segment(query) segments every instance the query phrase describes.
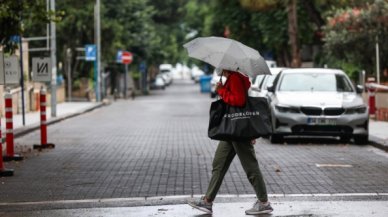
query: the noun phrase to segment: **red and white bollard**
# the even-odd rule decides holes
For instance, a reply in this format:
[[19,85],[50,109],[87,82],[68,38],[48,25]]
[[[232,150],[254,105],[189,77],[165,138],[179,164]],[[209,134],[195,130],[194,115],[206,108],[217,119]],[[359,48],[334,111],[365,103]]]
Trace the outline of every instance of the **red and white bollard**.
[[1,124],[1,120],[0,123],[0,157],[1,155],[0,160],[0,177],[11,176],[13,176],[13,170],[9,169],[7,169],[4,167],[2,155],[2,139]]
[[5,95],[5,108],[6,128],[6,154],[3,158],[4,161],[11,161],[13,160],[18,161],[23,160],[23,157],[14,153],[14,140],[13,125],[12,96],[9,90],[8,89]]
[[374,116],[376,113],[376,100],[375,96],[376,92],[376,88],[372,87],[369,87],[367,88],[368,92],[368,99],[369,111],[369,115]]
[[55,145],[51,143],[47,143],[47,136],[46,109],[46,92],[43,87],[42,87],[40,91],[40,117],[41,127],[40,125],[41,133],[41,144],[39,145],[34,145],[33,148],[36,149],[54,148],[55,146]]

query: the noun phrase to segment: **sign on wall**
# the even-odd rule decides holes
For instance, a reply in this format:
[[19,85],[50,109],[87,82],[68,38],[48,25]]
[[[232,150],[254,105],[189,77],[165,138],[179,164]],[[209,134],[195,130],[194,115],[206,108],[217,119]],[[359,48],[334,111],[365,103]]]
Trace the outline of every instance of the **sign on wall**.
[[20,82],[20,64],[17,56],[15,55],[3,59],[5,60],[4,61],[4,65],[5,83],[8,84],[19,84]]
[[32,81],[39,82],[50,82],[51,80],[51,69],[52,71],[51,64],[51,60],[49,57],[45,57],[43,58],[32,58]]

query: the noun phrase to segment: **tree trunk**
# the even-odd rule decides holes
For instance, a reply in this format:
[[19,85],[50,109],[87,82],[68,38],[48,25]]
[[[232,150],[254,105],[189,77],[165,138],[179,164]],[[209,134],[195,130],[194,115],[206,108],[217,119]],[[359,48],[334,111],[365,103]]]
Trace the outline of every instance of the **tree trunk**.
[[291,67],[299,67],[301,66],[301,62],[299,46],[298,41],[298,36],[297,15],[297,8],[296,3],[297,5],[297,0],[289,0],[287,8],[288,12],[288,24],[289,40],[291,47],[291,57],[292,55]]

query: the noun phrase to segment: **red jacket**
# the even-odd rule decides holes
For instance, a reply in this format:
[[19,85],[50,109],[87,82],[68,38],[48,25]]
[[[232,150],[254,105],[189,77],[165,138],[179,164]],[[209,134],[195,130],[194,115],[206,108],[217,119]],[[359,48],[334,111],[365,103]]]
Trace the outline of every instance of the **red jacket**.
[[218,89],[218,94],[220,95],[224,102],[230,105],[235,106],[244,106],[246,102],[247,94],[248,89],[249,89],[251,84],[248,77],[245,76],[240,73],[236,72],[232,72],[229,76],[223,87],[222,87]]

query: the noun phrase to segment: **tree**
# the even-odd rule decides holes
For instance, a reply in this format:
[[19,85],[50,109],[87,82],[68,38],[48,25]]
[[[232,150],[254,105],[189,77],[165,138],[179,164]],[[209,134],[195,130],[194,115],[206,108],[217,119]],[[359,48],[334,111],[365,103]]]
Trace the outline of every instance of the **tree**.
[[301,65],[301,61],[299,44],[298,37],[298,29],[297,8],[297,1],[295,0],[289,0],[287,5],[288,17],[288,27],[289,37],[291,48],[291,56],[292,58],[291,63],[291,67],[300,67]]
[[46,9],[45,2],[42,0],[32,0],[28,1],[18,0],[0,0],[0,39],[0,46],[3,46],[6,52],[13,52],[17,45],[16,41],[11,40],[11,37],[16,35],[19,36],[24,34],[23,20],[32,20],[36,22],[45,23],[49,22],[51,20],[59,20],[59,14],[55,14],[51,12],[47,12]]
[[185,33],[182,29],[184,13],[184,6],[187,2],[183,0],[154,0],[149,3],[155,8],[155,12],[152,17],[154,24],[155,38],[158,43],[154,43],[151,45],[155,46],[152,50],[155,52],[151,61],[156,64],[159,64],[164,62],[173,64],[179,61],[182,55],[182,45],[184,42]]
[[[388,38],[388,2],[381,0],[376,0],[371,4],[365,3],[358,7],[349,7],[342,9],[333,10],[332,15],[324,29],[325,52],[326,54],[324,60],[328,64],[333,67],[337,67],[344,68],[354,79],[356,75],[355,72],[365,69],[368,72],[374,71],[376,62],[375,47],[375,42],[380,43],[380,50],[381,60],[387,59],[388,53],[388,42],[383,38]],[[385,61],[381,61],[381,69],[388,68],[388,63]]]
[[[299,67],[301,64],[300,51],[299,46],[298,33],[297,6],[297,0],[288,0],[286,3],[287,12],[288,16],[288,27],[289,43],[291,47],[291,60],[290,67]],[[273,0],[267,0],[263,1],[255,0],[239,0],[242,6],[251,10],[260,12],[272,9],[275,5],[279,5],[281,1]]]
[[[325,24],[324,16],[331,8],[342,7],[350,5],[355,5],[353,6],[364,4],[367,0],[319,0],[303,1],[289,0],[285,1],[281,0],[240,0],[241,6],[251,11],[267,15],[268,16],[275,11],[277,13],[282,10],[287,11],[288,30],[286,35],[281,34],[290,40],[288,41],[291,51],[288,55],[284,50],[288,50],[290,49],[283,45],[280,52],[277,48],[276,44],[286,44],[283,40],[276,39],[277,43],[271,43],[277,52],[278,56],[278,61],[288,66],[294,67],[298,67],[301,65],[300,54],[300,42],[307,44],[311,43],[322,44],[322,28]],[[279,30],[285,30],[273,20],[269,22],[264,24],[259,22],[260,28],[269,28],[263,26],[268,26],[273,25],[277,26]],[[268,37],[273,37],[276,35],[271,33]],[[303,17],[303,19],[298,19],[298,17]],[[263,33],[264,38],[267,33]]]

